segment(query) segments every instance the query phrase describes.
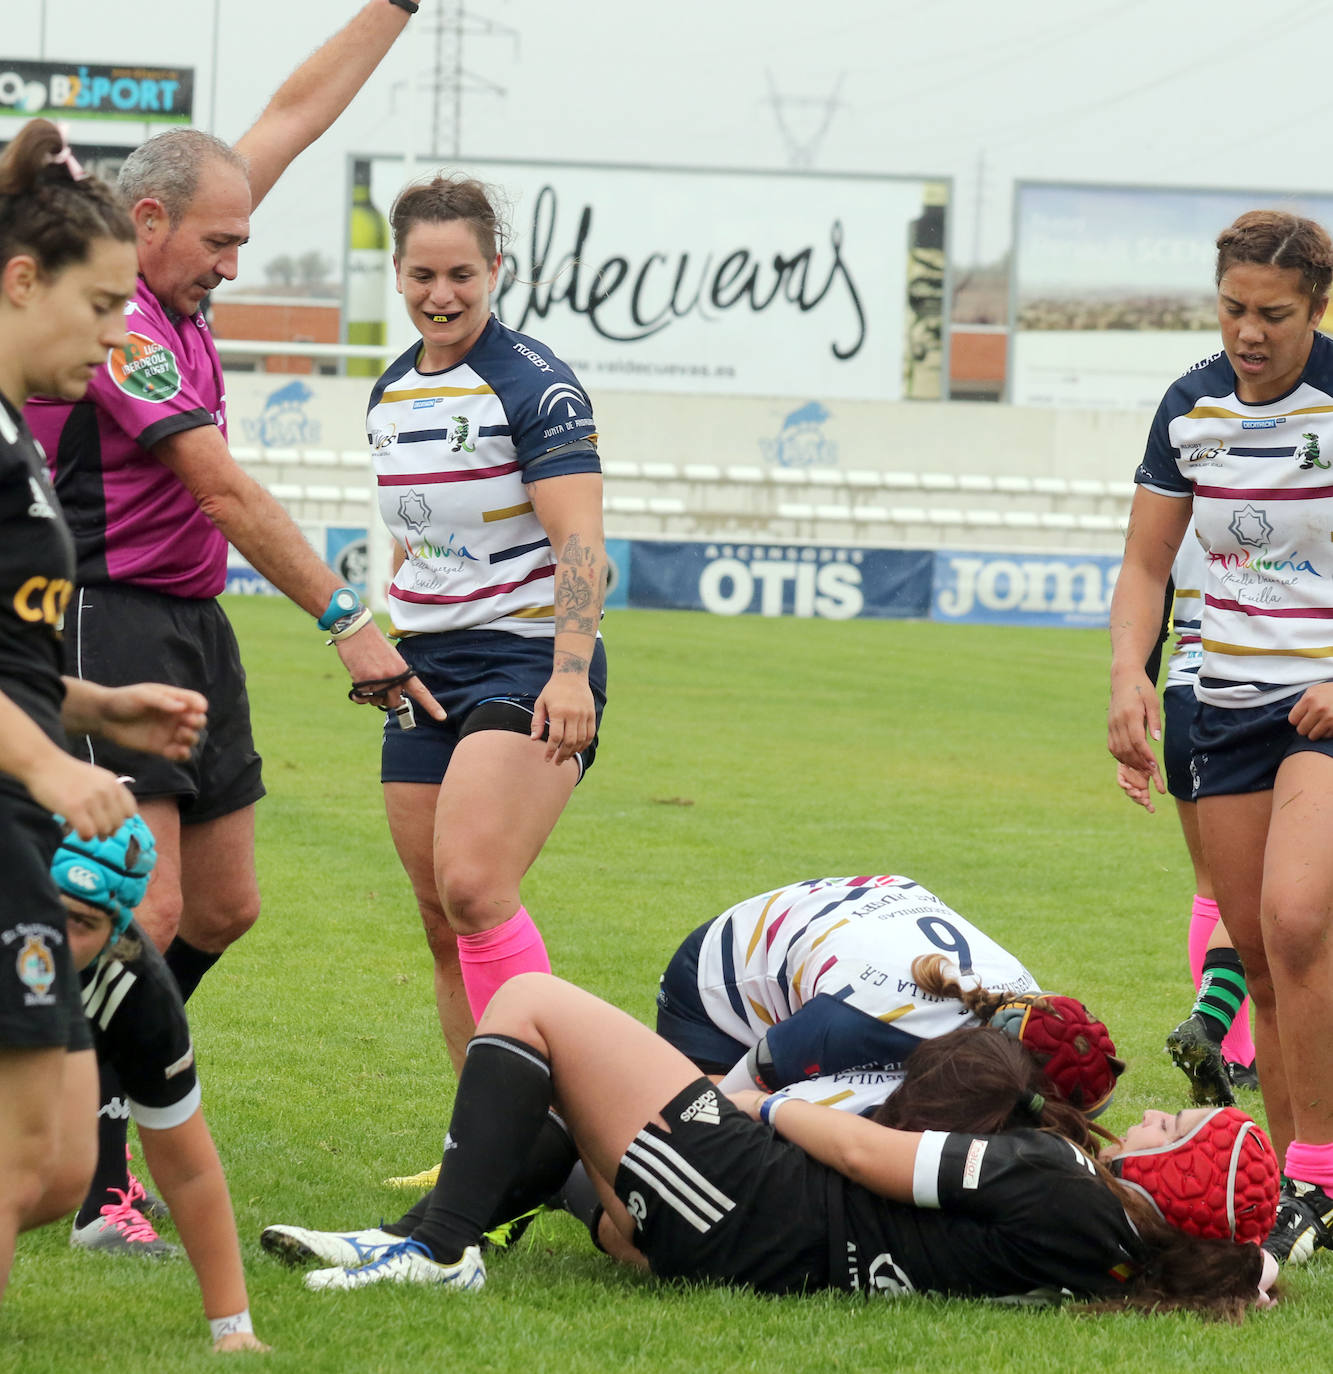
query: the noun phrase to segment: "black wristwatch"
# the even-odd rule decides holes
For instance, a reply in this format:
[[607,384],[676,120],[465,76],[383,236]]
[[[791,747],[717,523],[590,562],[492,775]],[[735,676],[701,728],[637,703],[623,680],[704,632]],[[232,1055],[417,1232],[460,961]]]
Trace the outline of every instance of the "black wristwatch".
[[417,13],[419,9],[419,4],[414,0],[389,0],[389,3],[393,4],[406,11],[409,15]]

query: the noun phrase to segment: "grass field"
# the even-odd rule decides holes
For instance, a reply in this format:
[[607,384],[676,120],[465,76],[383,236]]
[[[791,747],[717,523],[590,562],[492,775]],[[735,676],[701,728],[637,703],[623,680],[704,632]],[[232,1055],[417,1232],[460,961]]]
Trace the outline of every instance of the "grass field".
[[[1120,798],[1104,743],[1107,645],[1102,633],[905,623],[726,619],[683,613],[615,612],[605,624],[612,680],[599,757],[525,886],[558,971],[650,1021],[657,974],[683,934],[738,899],[790,880],[838,873],[900,872],[920,880],[1020,956],[1046,986],[1080,995],[1108,1024],[1129,1066],[1107,1124],[1123,1127],[1148,1105],[1184,1105],[1184,1083],[1161,1051],[1162,1038],[1191,1002],[1183,943],[1193,881],[1172,811],[1148,817]],[[241,637],[270,795],[259,807],[259,862],[265,914],[206,980],[190,1006],[210,1122],[231,1180],[257,1331],[275,1347],[264,1368],[279,1371],[390,1371],[1020,1369],[1031,1371],[1318,1367],[1333,1329],[1333,1260],[1293,1273],[1285,1305],[1233,1329],[1194,1320],[1013,1311],[920,1299],[888,1303],[838,1296],[772,1300],[729,1291],[672,1288],[611,1268],[567,1217],[550,1217],[490,1268],[486,1291],[474,1299],[413,1288],[315,1296],[257,1246],[263,1225],[284,1221],[326,1228],[365,1225],[400,1212],[406,1199],[379,1181],[437,1162],[453,1087],[433,1008],[429,957],[383,821],[377,778],[378,714],[345,703],[345,674],[303,615],[278,600],[242,599],[228,605]],[[214,1367],[189,1265],[153,1266],[70,1252],[66,1226],[24,1237],[0,1323],[0,1371],[188,1370]]]

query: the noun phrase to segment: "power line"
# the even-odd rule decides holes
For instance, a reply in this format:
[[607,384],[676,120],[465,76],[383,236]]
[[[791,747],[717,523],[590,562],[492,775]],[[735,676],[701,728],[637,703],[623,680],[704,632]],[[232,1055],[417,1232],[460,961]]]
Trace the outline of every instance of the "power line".
[[[765,69],[769,92],[768,103],[772,106],[779,130],[787,149],[789,167],[809,167],[813,165],[815,155],[830,127],[835,113],[842,105],[840,94],[846,72],[839,73],[832,91],[828,97],[814,97],[787,95],[779,92],[771,69]],[[812,108],[816,111],[817,123],[813,131],[801,136],[797,135],[788,119],[788,112],[795,109],[807,110]]]
[[506,88],[466,68],[464,60],[465,39],[506,35],[512,40],[512,55],[516,60],[522,47],[518,30],[492,19],[472,13],[461,3],[441,5],[433,14],[433,64],[429,87],[432,93],[431,148],[435,156],[447,155],[457,161],[461,152],[465,94],[484,93],[503,97],[508,94]]

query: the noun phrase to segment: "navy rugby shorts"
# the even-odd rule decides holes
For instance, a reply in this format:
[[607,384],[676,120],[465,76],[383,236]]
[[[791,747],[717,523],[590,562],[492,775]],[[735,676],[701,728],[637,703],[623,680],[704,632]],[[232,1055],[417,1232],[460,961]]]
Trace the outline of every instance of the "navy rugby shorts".
[[750,1046],[724,1033],[709,1018],[698,992],[698,962],[700,947],[712,922],[706,922],[686,937],[669,962],[659,981],[657,997],[656,1033],[690,1059],[703,1073],[724,1075],[747,1054]]
[[[530,716],[537,699],[552,674],[553,642],[550,637],[526,637],[502,631],[484,629],[404,636],[398,643],[399,653],[448,714],[445,722],[437,722],[417,708],[415,729],[404,731],[391,713],[385,720],[380,781],[440,784],[471,712],[484,702],[499,701],[515,704]],[[607,666],[603,641],[597,639],[588,676],[599,726],[606,698]],[[576,757],[580,781],[595,759],[598,741],[597,737]]]
[[1287,757],[1300,752],[1316,752],[1333,758],[1333,739],[1311,740],[1299,734],[1287,718],[1302,693],[1298,693],[1262,706],[1250,708],[1226,708],[1200,703],[1191,738],[1195,798],[1242,794],[1272,790],[1280,766]]
[[1167,791],[1174,798],[1187,802],[1193,800],[1193,778],[1190,770],[1192,729],[1199,705],[1193,686],[1189,684],[1168,686],[1163,694],[1164,735],[1163,760]]

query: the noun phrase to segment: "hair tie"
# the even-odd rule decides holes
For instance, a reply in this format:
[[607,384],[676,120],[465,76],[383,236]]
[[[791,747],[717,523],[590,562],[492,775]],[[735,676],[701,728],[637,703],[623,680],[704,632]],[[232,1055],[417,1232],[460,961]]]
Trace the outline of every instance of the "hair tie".
[[1037,1092],[1033,1092],[1024,1100],[1020,1098],[1020,1106],[1035,1119],[1039,1120],[1044,1110],[1046,1103],[1044,1096]]
[[83,180],[87,174],[73,154],[69,139],[69,127],[67,123],[61,122],[55,125],[62,139],[62,148],[56,153],[47,156],[47,165],[63,165],[67,170],[71,179],[76,182]]

